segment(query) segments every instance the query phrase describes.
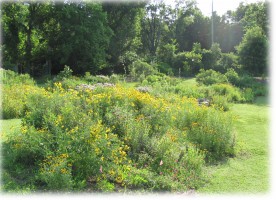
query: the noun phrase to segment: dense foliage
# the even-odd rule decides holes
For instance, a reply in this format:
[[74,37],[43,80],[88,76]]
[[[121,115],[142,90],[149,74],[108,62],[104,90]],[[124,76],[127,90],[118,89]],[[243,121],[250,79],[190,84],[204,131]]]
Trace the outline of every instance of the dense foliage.
[[[49,1],[42,2],[36,1],[29,3],[19,1],[15,3],[6,2],[2,3],[3,45],[3,65],[5,69],[11,69],[23,73],[28,73],[33,76],[39,76],[57,74],[62,70],[65,65],[70,66],[76,74],[84,74],[88,71],[92,74],[110,74],[114,73],[129,74],[133,62],[139,59],[144,62],[161,66],[162,72],[177,76],[193,76],[201,69],[213,69],[224,72],[230,67],[239,68],[250,72],[254,71],[254,75],[259,76],[266,73],[267,40],[268,36],[268,2],[263,2],[248,4],[241,3],[236,11],[228,11],[224,16],[218,16],[215,11],[212,18],[203,15],[196,5],[196,1],[184,1],[177,1],[174,6],[158,1],[145,1],[120,3],[83,1],[72,2],[68,1],[56,3]],[[211,43],[211,24],[213,20],[214,26],[214,44]],[[258,62],[252,61],[257,66],[245,65],[251,57],[258,60]],[[253,45],[256,52],[248,51]],[[238,51],[236,55],[236,45]]]
[[240,62],[243,68],[243,69],[256,76],[267,73],[268,53],[267,54],[268,48],[267,39],[265,35],[263,33],[261,28],[256,26],[248,30],[244,36],[242,41],[237,48],[239,58],[239,62]]

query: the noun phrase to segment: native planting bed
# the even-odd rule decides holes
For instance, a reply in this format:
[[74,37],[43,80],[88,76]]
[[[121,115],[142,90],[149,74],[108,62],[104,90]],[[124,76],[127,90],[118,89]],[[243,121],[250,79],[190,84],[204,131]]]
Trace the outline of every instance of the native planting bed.
[[[258,159],[262,160],[256,170],[252,169],[250,173],[257,173],[262,169],[268,170],[267,140],[263,140],[259,148],[257,138],[267,138],[267,129],[260,128],[263,135],[253,129],[248,129],[252,123],[256,126],[266,127],[268,120],[264,113],[262,120],[259,124],[255,124],[256,116],[252,114],[258,109],[266,113],[269,108],[251,105],[247,102],[254,102],[255,95],[250,87],[241,89],[229,83],[196,84],[195,79],[184,80],[165,76],[146,78],[140,82],[129,83],[116,76],[110,77],[94,77],[88,74],[84,77],[59,77],[54,81],[49,81],[39,86],[27,75],[18,75],[9,71],[2,73],[2,108],[3,117],[1,121],[2,169],[2,190],[8,192],[20,192],[49,191],[72,192],[76,191],[91,192],[157,192],[161,191],[180,192],[191,190],[213,192],[236,191],[231,185],[229,190],[223,188],[223,182],[229,177],[234,177],[235,172],[228,171],[232,165],[240,167],[239,173],[251,168]],[[265,185],[260,191],[266,191],[268,184],[268,175],[265,171],[264,176],[260,177]],[[208,106],[199,104],[199,98],[207,98],[209,102]],[[243,189],[250,192],[259,186],[250,186]],[[222,187],[221,191],[214,185],[219,183]],[[246,114],[241,112],[242,108],[247,110]],[[249,175],[244,181],[251,181]],[[247,166],[241,167],[244,162]]]

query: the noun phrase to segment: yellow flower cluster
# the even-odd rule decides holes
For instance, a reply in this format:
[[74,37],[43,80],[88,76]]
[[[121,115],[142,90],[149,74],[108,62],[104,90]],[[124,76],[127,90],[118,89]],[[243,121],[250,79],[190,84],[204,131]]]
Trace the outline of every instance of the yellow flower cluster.
[[69,157],[68,154],[64,153],[58,156],[54,156],[50,155],[46,157],[40,165],[40,173],[44,174],[47,173],[55,173],[70,174],[68,167],[70,167],[70,164],[67,164],[67,158]]
[[64,90],[62,86],[62,83],[60,82],[55,82],[54,85],[55,89],[60,90],[58,91],[63,92]]
[[[126,153],[129,149],[130,148],[126,145],[122,145],[124,144],[119,140],[117,135],[113,133],[112,132],[110,128],[107,128],[102,125],[102,121],[100,119],[97,123],[90,127],[90,137],[91,138],[87,139],[87,142],[91,147],[94,151],[94,152],[101,162],[105,162],[110,161],[117,165],[121,164],[128,160],[127,157],[127,153]],[[116,141],[115,143],[113,142]]]
[[55,121],[55,125],[57,126],[60,125],[63,119],[64,118],[60,115],[58,115]]

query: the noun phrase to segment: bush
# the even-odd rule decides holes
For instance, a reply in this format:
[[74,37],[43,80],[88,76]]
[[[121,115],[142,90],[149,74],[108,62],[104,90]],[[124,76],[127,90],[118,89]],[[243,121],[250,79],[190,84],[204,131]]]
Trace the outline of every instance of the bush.
[[220,45],[217,43],[213,43],[210,49],[210,50],[203,49],[202,52],[202,65],[204,68],[205,69],[217,69],[217,68],[221,66],[219,66],[219,62],[221,58],[222,54],[221,52]]
[[71,190],[86,190],[110,192],[114,190],[121,191],[128,189],[138,189],[150,191],[178,191],[183,189],[198,188],[204,180],[203,168],[207,154],[208,161],[223,159],[230,154],[233,148],[231,130],[232,126],[229,116],[222,112],[211,107],[199,106],[196,99],[184,97],[169,96],[165,98],[155,97],[147,93],[141,93],[135,89],[125,88],[118,86],[110,88],[98,88],[92,91],[88,90],[66,90],[61,83],[57,82],[49,89],[27,95],[25,107],[26,111],[21,129],[10,137],[4,142],[4,170],[11,172],[13,166],[22,166],[22,173],[29,171],[32,178],[31,183],[36,183],[38,190],[64,191]]
[[157,62],[156,67],[160,73],[161,73],[165,74],[169,76],[173,76],[174,75],[172,67],[167,63],[161,62],[162,63],[158,63]]
[[[202,58],[201,54],[198,54],[194,52],[183,52],[176,54],[173,61],[173,65],[175,69],[175,74],[177,74],[181,76],[185,76],[188,77],[193,75],[198,72],[201,66],[201,62]],[[180,75],[179,73],[179,68],[181,73]]]
[[15,84],[11,84],[13,85],[5,85],[1,88],[2,98],[2,105],[0,109],[0,113],[2,113],[2,114],[3,119],[22,118],[25,114],[25,106],[27,101],[28,95],[32,94],[33,93],[38,93],[43,92],[43,89],[41,89],[35,86],[29,85]]
[[221,53],[221,57],[218,61],[217,65],[215,67],[214,65],[214,70],[215,70],[221,73],[225,73],[229,70],[227,69],[236,69],[240,66],[238,66],[237,56],[231,52],[232,53]]
[[[76,91],[72,91],[68,94],[57,84],[54,94],[48,93],[30,96],[27,105],[28,112],[24,119],[26,126],[26,132],[23,137],[28,137],[28,143],[33,143],[32,145],[28,145],[28,149],[33,149],[33,147],[41,144],[39,154],[34,152],[33,162],[40,168],[39,175],[39,181],[43,182],[51,190],[54,188],[59,190],[70,189],[68,181],[73,178],[79,180],[88,179],[88,177],[93,177],[101,179],[103,175],[113,168],[116,172],[116,164],[128,164],[125,151],[126,146],[121,142],[115,134],[114,134],[99,121],[95,118],[91,121],[87,111],[83,110],[81,101],[77,102],[78,98]],[[33,137],[37,136],[30,131],[33,125],[39,134],[43,134],[43,138],[37,139]],[[18,149],[17,154],[21,156],[20,152],[24,152],[25,147],[17,143]],[[66,155],[61,163],[58,159],[55,163],[55,158],[59,159],[61,155]],[[102,166],[104,172],[100,173],[99,170]],[[52,156],[50,161],[47,159],[49,155]],[[111,161],[111,163],[105,163],[104,160]],[[42,154],[43,156],[35,157]],[[87,152],[95,152],[92,154]],[[67,168],[69,165],[73,167]],[[72,174],[70,171],[72,169]]]
[[64,89],[73,89],[77,87],[75,86],[79,86],[78,85],[86,83],[85,81],[77,77],[73,76],[71,78],[67,78],[62,80],[61,83],[62,84]]
[[185,96],[191,98],[204,98],[205,96],[203,92],[200,90],[202,89],[196,86],[186,87],[186,85],[178,84],[178,85],[174,87],[174,92],[179,95],[181,96]]
[[154,67],[147,63],[139,60],[134,62],[130,71],[130,75],[136,80],[138,80],[140,78],[144,79],[146,77],[150,75],[153,75],[158,73],[156,69]]
[[1,84],[8,85],[20,84],[23,85],[34,85],[35,83],[35,81],[31,78],[29,74],[19,74],[10,70],[6,70],[0,69],[0,78]]
[[223,159],[226,155],[233,155],[234,139],[232,133],[232,118],[228,115],[224,115],[212,109],[204,109],[200,111],[198,110],[191,113],[186,112],[186,118],[185,125],[187,128],[187,137],[190,141],[194,143],[202,150],[206,152],[207,157],[207,161],[212,162],[215,160],[219,160]]
[[69,191],[73,189],[73,185],[72,174],[71,176],[72,170],[71,165],[67,158],[68,158],[68,154],[61,154],[57,156],[51,156],[53,155],[46,156],[46,158],[40,165],[38,180],[45,182],[47,185],[47,190],[54,191]]
[[226,73],[225,74],[225,75],[230,83],[236,86],[239,85],[240,79],[240,78],[237,72],[232,68],[228,68]]
[[65,79],[67,79],[71,77],[73,72],[71,68],[70,70],[70,67],[65,65],[64,69],[62,70],[64,71],[59,72],[59,73],[56,78],[57,81],[61,81]]
[[242,75],[241,75],[238,83],[237,86],[241,88],[249,87],[253,87],[255,81],[253,77],[248,75],[249,74],[244,74]]
[[259,84],[255,84],[253,87],[254,97],[259,96],[267,96],[269,92],[268,86],[264,84],[260,83]]
[[211,86],[210,85],[210,89],[214,91],[214,94],[220,95],[225,97],[229,102],[242,102],[243,100],[241,92],[239,89],[229,84],[215,84]]
[[158,75],[150,75],[146,77],[146,81],[147,80],[149,84],[157,82],[159,82],[164,78],[162,76]]
[[125,79],[123,75],[116,74],[112,74],[109,79],[111,83],[115,83],[114,84],[121,82],[119,81],[124,81]]
[[215,95],[213,96],[212,96],[211,100],[211,104],[217,109],[225,111],[228,111],[230,108],[229,103],[226,97],[225,96]]
[[246,102],[251,102],[252,103],[254,99],[254,94],[251,88],[245,88],[243,91],[243,95]]
[[157,50],[157,54],[158,60],[163,61],[161,62],[168,63],[170,65],[174,64],[173,63],[173,59],[175,54],[176,49],[176,45],[172,44],[166,44],[164,45],[159,45],[159,48]]
[[199,72],[196,76],[196,81],[200,84],[209,85],[217,83],[227,83],[228,81],[226,76],[222,74],[211,69],[207,70],[202,69],[201,68],[200,73]]
[[94,76],[91,75],[87,73],[86,74],[84,78],[85,81],[90,84],[103,83],[110,82],[110,78],[107,76],[100,75]]

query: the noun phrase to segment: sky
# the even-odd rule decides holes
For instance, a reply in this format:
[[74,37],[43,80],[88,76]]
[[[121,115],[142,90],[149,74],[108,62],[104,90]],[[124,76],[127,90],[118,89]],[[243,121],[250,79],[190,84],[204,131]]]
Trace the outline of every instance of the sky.
[[[220,14],[220,16],[224,14],[229,10],[235,11],[238,6],[239,6],[240,2],[250,3],[263,2],[266,0],[213,0],[214,11],[216,11],[219,16]],[[203,15],[207,16],[211,16],[212,11],[212,0],[196,0],[197,2],[197,7],[202,11]],[[167,2],[168,4],[173,2],[173,0],[165,0],[166,4]]]
[[[259,2],[259,1],[264,2],[264,0],[213,0],[214,11],[216,11],[219,16],[220,14],[220,16],[224,14],[229,10],[237,10],[235,9],[239,6],[240,2],[250,3],[254,3]],[[212,0],[196,0],[198,4],[197,3],[198,8],[202,11],[203,14],[207,16],[211,16],[211,10]]]

